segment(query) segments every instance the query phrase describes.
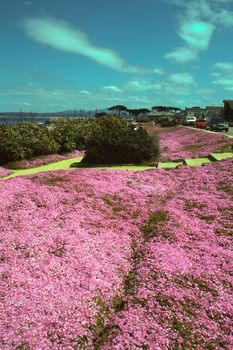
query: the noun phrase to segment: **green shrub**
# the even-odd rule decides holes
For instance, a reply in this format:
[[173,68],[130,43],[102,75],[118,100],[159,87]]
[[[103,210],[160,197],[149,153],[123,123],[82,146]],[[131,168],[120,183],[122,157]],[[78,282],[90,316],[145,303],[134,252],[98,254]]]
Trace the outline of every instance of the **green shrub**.
[[113,116],[104,116],[96,119],[94,124],[93,131],[86,139],[86,153],[82,162],[92,164],[123,164],[132,163],[139,164],[143,162],[157,159],[159,155],[159,141],[157,136],[149,136],[147,132],[142,128],[135,129],[135,128],[128,124],[128,122],[119,117]]
[[93,122],[89,120],[61,120],[56,123],[54,128],[52,131],[53,136],[55,140],[59,145],[59,153],[63,153],[72,151],[76,149],[83,150],[85,147],[85,140],[87,136],[91,133],[92,127]]
[[26,158],[31,157],[33,153],[32,150],[27,147],[24,142],[24,136],[22,135],[17,127],[8,125],[4,125],[4,126],[0,128],[0,163],[3,164],[10,161],[18,160]]
[[28,159],[34,156],[48,154],[57,152],[58,146],[51,134],[45,127],[31,123],[21,123],[14,126],[9,125],[5,125],[0,128],[0,164],[23,159]]
[[33,156],[44,155],[54,153],[56,153],[58,149],[58,145],[54,139],[51,133],[46,127],[32,123],[22,123],[17,125],[17,129],[20,135],[22,135],[22,140],[21,142],[24,148],[28,150],[28,152],[32,153],[33,154],[27,157]]

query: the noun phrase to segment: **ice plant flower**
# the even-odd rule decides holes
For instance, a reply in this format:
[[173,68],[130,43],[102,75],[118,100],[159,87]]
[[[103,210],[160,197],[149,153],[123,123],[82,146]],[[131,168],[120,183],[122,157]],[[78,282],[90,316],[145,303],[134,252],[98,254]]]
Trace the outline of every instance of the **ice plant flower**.
[[232,298],[232,243],[230,239],[233,230],[232,223],[233,196],[232,179],[233,159],[195,168],[183,167],[170,171],[159,169],[137,172],[117,170],[79,169],[44,173],[0,181],[0,216],[0,348],[4,350],[21,349],[69,350],[74,349],[131,349],[229,349],[233,348],[233,339],[231,334],[233,309]]

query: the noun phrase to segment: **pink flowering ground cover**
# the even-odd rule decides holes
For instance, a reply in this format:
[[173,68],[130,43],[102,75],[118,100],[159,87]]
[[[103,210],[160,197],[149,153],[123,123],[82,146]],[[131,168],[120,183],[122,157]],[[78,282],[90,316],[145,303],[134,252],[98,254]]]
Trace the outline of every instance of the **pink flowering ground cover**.
[[0,218],[0,350],[51,349],[86,349],[91,350],[130,349],[154,350],[175,349],[233,349],[233,340],[231,332],[233,311],[232,298],[232,244],[230,238],[232,234],[233,195],[232,180],[232,159],[197,168],[184,167],[168,171],[158,169],[139,172],[89,169],[44,173],[1,181]]
[[11,171],[10,170],[3,167],[0,167],[0,178],[6,177],[7,176],[11,174]]
[[214,152],[223,151],[233,145],[233,138],[228,138],[225,134],[213,133],[207,133],[206,131],[182,127],[183,126],[177,126],[179,127],[167,128],[150,127],[148,131],[150,132],[157,131],[160,137],[161,151],[161,159],[174,160],[182,158],[195,158],[208,156],[208,154]]
[[53,154],[49,155],[41,156],[38,158],[26,160],[28,159],[26,159],[9,163],[8,166],[12,169],[26,169],[38,167],[44,165],[51,163],[56,162],[70,158],[81,157],[85,154],[83,153],[85,152],[76,150],[75,151],[64,154],[63,155],[59,154]]

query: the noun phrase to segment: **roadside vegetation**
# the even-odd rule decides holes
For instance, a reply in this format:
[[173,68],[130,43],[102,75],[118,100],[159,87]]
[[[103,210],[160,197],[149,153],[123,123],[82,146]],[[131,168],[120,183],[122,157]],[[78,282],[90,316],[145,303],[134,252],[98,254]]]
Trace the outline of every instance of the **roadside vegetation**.
[[230,138],[223,134],[215,133],[207,133],[206,131],[182,127],[183,126],[178,126],[170,128],[160,128],[156,126],[147,125],[146,129],[149,134],[157,133],[159,134],[161,151],[161,160],[170,160],[172,161],[183,158],[190,158],[207,157],[211,153],[220,152],[218,153],[227,152],[233,152],[233,138]]
[[[0,127],[0,165],[7,164],[13,168],[24,167],[26,160],[30,162],[39,157],[43,159],[48,155],[64,155],[71,152],[80,151],[85,151],[84,164],[90,164],[97,163],[108,164],[112,163],[116,164],[137,163],[158,159],[159,155],[159,141],[158,136],[149,136],[147,132],[141,127],[136,128],[120,117],[112,116],[105,116],[90,120],[73,120],[59,121],[55,123],[53,128],[49,129],[43,126],[30,123],[21,123],[15,126],[7,125]],[[58,156],[58,161],[62,158]],[[51,161],[54,157],[50,156]],[[14,163],[20,161],[21,163]]]
[[141,127],[136,128],[125,120],[116,116],[102,116],[104,117],[97,118],[94,125],[94,132],[86,138],[85,147],[85,156],[82,161],[85,164],[125,164],[129,163],[140,164],[146,161],[155,161],[159,159],[160,152],[158,135],[149,136],[146,130]]
[[33,159],[33,158],[50,154],[62,154],[67,152],[71,152],[75,150],[80,150],[84,149],[85,140],[86,136],[92,132],[92,128],[93,122],[88,120],[79,120],[73,121],[67,120],[63,121],[59,121],[55,123],[53,128],[49,129],[43,126],[32,123],[20,123],[16,125],[5,125],[0,127],[0,164],[2,165],[12,161],[16,161],[26,159]]

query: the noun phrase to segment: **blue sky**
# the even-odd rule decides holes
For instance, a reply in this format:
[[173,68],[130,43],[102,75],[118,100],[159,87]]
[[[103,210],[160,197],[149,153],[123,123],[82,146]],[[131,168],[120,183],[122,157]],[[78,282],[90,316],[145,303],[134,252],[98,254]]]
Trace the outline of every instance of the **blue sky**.
[[0,111],[14,111],[53,112],[71,109],[100,109],[119,104],[132,108],[150,108],[155,105],[171,105],[183,108],[190,106],[222,105],[222,99],[233,99],[233,0],[94,0],[1,0],[0,21],[1,58],[0,69]]

